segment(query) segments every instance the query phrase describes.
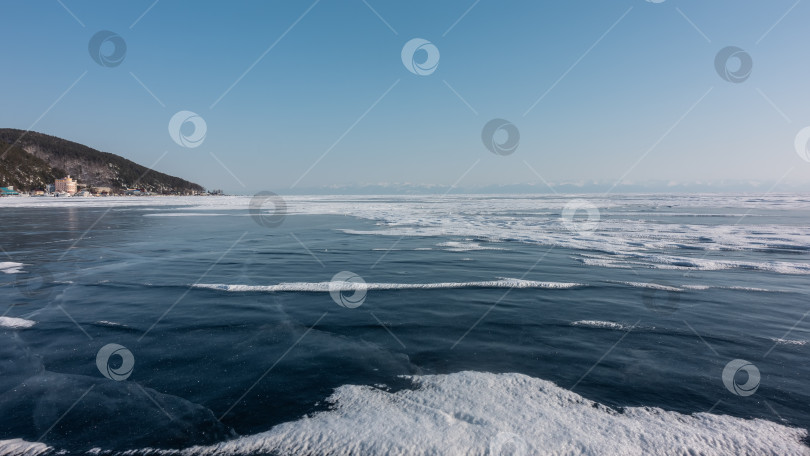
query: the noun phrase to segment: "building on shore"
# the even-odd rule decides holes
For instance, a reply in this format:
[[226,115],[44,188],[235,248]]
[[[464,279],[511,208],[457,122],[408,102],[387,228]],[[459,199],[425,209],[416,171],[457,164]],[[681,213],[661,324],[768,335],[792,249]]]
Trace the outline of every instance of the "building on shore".
[[14,189],[13,185],[8,187],[0,187],[0,196],[17,196],[20,194]]
[[71,195],[77,193],[77,181],[73,179],[69,175],[62,179],[56,179],[54,184],[55,192],[58,193],[67,193]]

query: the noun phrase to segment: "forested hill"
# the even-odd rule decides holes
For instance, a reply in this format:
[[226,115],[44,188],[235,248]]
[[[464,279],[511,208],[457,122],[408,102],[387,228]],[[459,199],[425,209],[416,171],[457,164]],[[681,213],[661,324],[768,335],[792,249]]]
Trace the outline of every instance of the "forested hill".
[[81,184],[93,187],[110,187],[116,191],[127,188],[141,188],[152,193],[165,194],[185,194],[204,191],[203,187],[189,181],[152,170],[115,154],[99,151],[81,144],[45,134],[15,129],[0,129],[0,186],[14,186],[17,190],[26,191],[44,188],[46,184],[53,183],[54,179],[63,177],[69,174]]

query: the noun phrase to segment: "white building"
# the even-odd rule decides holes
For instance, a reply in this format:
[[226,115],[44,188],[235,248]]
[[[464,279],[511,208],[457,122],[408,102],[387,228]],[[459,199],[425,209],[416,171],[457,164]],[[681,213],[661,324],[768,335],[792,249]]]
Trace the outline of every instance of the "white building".
[[54,186],[55,192],[60,193],[67,193],[71,195],[75,194],[77,191],[77,181],[73,179],[69,175],[62,179],[56,179]]

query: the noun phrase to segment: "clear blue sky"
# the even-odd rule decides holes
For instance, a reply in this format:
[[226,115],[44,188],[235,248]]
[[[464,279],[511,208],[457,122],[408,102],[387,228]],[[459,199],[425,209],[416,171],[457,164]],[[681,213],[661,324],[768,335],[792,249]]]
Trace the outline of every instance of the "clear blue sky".
[[[643,0],[521,1],[472,0],[452,1],[323,0],[314,5],[312,1],[197,2],[172,0],[117,2],[55,1],[3,2],[0,126],[40,131],[112,152],[148,166],[168,151],[156,169],[237,194],[269,189],[290,193],[312,187],[372,183],[452,184],[461,178],[459,187],[539,182],[527,163],[549,182],[616,181],[626,173],[626,182],[747,180],[769,182],[781,179],[810,187],[810,163],[801,160],[792,146],[797,132],[810,124],[810,27],[810,3],[793,0],[667,0],[657,4]],[[502,156],[489,152],[480,140],[482,127],[493,118],[505,118],[520,129],[520,144],[514,155]],[[431,41],[440,51],[439,67],[430,75],[414,75],[403,66],[400,50],[412,37]],[[183,110],[196,112],[207,123],[207,136],[198,148],[182,148],[168,135],[169,118]],[[725,82],[714,69],[715,54],[731,44],[745,50],[754,62],[750,77],[742,83]],[[115,32],[126,42],[127,52],[121,65],[105,68],[92,60],[87,43],[100,29]],[[321,161],[300,178],[328,150]]]

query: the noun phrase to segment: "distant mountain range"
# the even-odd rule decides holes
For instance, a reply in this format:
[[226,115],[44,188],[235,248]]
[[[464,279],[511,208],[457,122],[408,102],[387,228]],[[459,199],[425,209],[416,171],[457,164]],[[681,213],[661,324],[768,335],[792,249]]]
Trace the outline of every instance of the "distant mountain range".
[[19,191],[27,191],[45,188],[46,184],[52,184],[56,178],[62,178],[69,174],[82,186],[99,187],[109,187],[116,192],[127,188],[141,188],[151,193],[164,194],[187,194],[205,191],[202,186],[189,181],[152,170],[112,153],[102,152],[78,143],[40,133],[15,129],[0,129],[0,187],[12,186]]
[[[810,190],[810,185],[799,182],[778,182],[769,180],[757,181],[727,181],[720,180],[711,182],[689,181],[678,182],[666,181],[623,182],[616,185],[616,181],[604,180],[600,181],[566,182],[534,183],[521,183],[498,185],[488,185],[452,186],[444,184],[398,183],[365,183],[296,188],[296,194],[301,195],[469,195],[477,194],[514,195],[558,194],[562,196],[580,194],[612,195],[619,194],[671,194],[700,193],[715,194],[720,193],[764,195],[783,192],[807,194]],[[282,193],[284,188],[271,189]]]

